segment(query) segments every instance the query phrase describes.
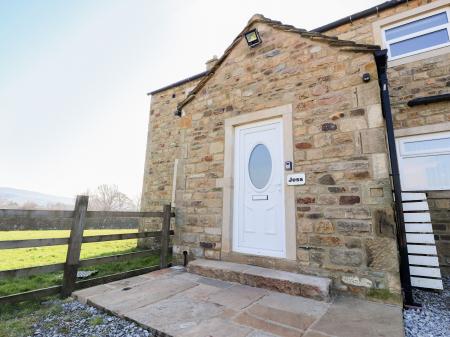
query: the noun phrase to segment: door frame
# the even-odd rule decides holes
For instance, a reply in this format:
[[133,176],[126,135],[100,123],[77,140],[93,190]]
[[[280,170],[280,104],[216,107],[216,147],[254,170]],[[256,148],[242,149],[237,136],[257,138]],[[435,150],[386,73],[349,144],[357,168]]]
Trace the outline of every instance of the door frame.
[[[233,227],[234,181],[234,165],[235,127],[243,125],[278,118],[282,119],[283,156],[285,161],[293,161],[293,137],[292,114],[292,104],[285,105],[261,110],[234,117],[229,118],[225,120],[225,138],[224,161],[224,177],[221,186],[223,190],[222,238],[221,252],[222,256],[232,253]],[[293,173],[293,171],[284,171],[284,189],[285,225],[285,257],[282,259],[296,260],[296,228],[295,205],[295,193],[294,186],[287,186],[285,182],[287,175]]]

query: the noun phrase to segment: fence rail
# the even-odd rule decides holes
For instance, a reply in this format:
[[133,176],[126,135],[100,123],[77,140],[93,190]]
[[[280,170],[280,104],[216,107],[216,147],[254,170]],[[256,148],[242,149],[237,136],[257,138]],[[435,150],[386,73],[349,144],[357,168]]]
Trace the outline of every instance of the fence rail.
[[[162,212],[123,212],[87,211],[88,201],[88,196],[78,196],[76,202],[74,211],[19,210],[0,209],[0,218],[5,217],[59,218],[69,218],[73,219],[69,238],[57,238],[0,241],[0,249],[10,249],[64,245],[68,245],[67,254],[65,263],[61,263],[25,268],[6,270],[0,271],[0,278],[15,278],[54,272],[64,271],[63,280],[61,285],[0,297],[0,304],[18,302],[43,297],[60,293],[64,297],[70,296],[74,290],[92,286],[142,274],[168,267],[168,256],[172,251],[169,246],[170,238],[174,233],[170,228],[170,219],[175,216],[171,209],[171,205],[165,205]],[[134,233],[82,236],[87,218],[146,218],[150,217],[162,219],[162,230],[158,231]],[[160,238],[161,244],[161,249],[146,250],[80,260],[81,244],[134,239],[140,238]],[[156,255],[160,254],[160,264],[156,266],[150,266],[125,272],[77,281],[78,267],[86,267],[106,263],[116,262]]]
[[[0,209],[0,218],[15,217],[47,218],[74,218],[74,211],[58,210],[27,210],[5,209]],[[86,211],[86,218],[132,218],[163,217],[164,212],[143,212],[121,211]],[[171,215],[173,217],[176,215],[172,212]]]
[[[37,247],[50,246],[65,245],[69,243],[69,238],[52,238],[48,239],[36,239],[20,240],[0,241],[0,249],[11,249],[24,248]],[[153,232],[144,232],[134,233],[114,234],[103,235],[89,236],[84,236],[82,239],[82,243],[88,243],[101,242],[123,240],[143,238],[157,237],[161,237],[162,233],[161,231],[155,231]],[[169,232],[171,236],[174,234],[173,230]]]
[[[75,282],[75,289],[81,289],[94,286],[127,278],[140,275],[161,269],[159,266],[151,266],[118,273],[94,278]],[[63,286],[59,285],[54,286],[16,294],[0,297],[0,304],[21,302],[22,301],[32,300],[41,298],[62,293],[63,289]]]

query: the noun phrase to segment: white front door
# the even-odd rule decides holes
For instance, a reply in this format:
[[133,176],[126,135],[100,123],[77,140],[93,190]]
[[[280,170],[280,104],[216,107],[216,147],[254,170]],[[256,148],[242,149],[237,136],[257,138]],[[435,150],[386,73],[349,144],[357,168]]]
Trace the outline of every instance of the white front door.
[[276,119],[242,126],[235,128],[234,175],[233,247],[234,251],[247,254],[277,257],[286,257],[284,193],[284,169],[282,126],[282,119]]

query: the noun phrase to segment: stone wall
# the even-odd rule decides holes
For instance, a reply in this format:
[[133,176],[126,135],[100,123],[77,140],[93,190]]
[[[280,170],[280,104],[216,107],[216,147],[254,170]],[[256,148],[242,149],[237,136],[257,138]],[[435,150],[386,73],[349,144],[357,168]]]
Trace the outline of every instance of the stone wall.
[[438,252],[440,268],[443,275],[450,275],[450,191],[434,191],[427,193],[427,198],[430,210],[437,251]]
[[[448,102],[412,107],[407,106],[407,102],[412,98],[450,93],[450,54],[446,54],[388,68],[388,75],[393,116],[396,129],[400,129],[446,122],[450,122],[450,111]],[[362,19],[356,20],[350,24],[346,24],[325,32],[325,34],[364,43],[376,44],[372,26],[372,22],[433,2],[429,0],[413,0],[406,3],[381,12]]]
[[[185,141],[186,127],[186,119],[180,119],[174,115],[178,102],[185,98],[200,80],[198,79],[176,87],[152,95],[150,110],[145,166],[144,171],[141,211],[161,211],[162,207],[172,201],[173,177],[175,159],[185,157],[188,150],[188,145]],[[142,220],[141,229],[149,231],[161,229],[161,223],[160,219],[151,218]],[[150,248],[154,246],[154,240],[150,239],[140,239],[138,245],[142,248]],[[183,167],[180,163],[180,171]],[[179,223],[183,223],[180,218]]]
[[[257,24],[264,43],[252,50],[241,40],[215,74],[184,110],[185,115],[179,119],[173,116],[175,107],[192,83],[157,94],[152,100],[149,130],[151,141],[148,148],[144,184],[143,208],[147,211],[171,199],[174,159],[179,161],[177,174],[175,239],[174,252],[177,257],[186,249],[192,257],[221,258],[222,192],[224,168],[224,120],[238,115],[287,104],[293,105],[294,172],[306,172],[307,182],[305,186],[295,187],[296,200],[297,256],[294,267],[297,272],[333,277],[335,289],[364,294],[368,288],[385,288],[399,293],[398,266],[384,127],[381,111],[376,69],[373,57],[370,53],[344,52],[325,43],[305,39],[294,33],[281,32],[262,24]],[[292,270],[292,265],[280,263],[278,259],[267,258],[255,259],[254,264]],[[361,76],[369,71],[373,80],[364,84]]]
[[[445,102],[409,107],[406,103],[413,98],[444,94],[450,93],[450,53],[431,57],[425,59],[388,68],[389,87],[394,121],[394,126],[396,130],[422,126],[430,126],[450,122],[450,102]],[[403,4],[369,17],[357,20],[350,24],[346,24],[326,32],[327,35],[337,36],[341,38],[353,40],[357,42],[374,43],[374,35],[372,27],[372,22],[433,2],[429,0],[413,0]],[[432,217],[440,263],[444,266],[443,271],[448,272],[448,256],[449,252],[448,235],[450,216],[448,200],[432,200],[430,205],[432,209]],[[436,195],[434,191],[431,196]]]
[[444,102],[408,107],[407,102],[413,98],[450,93],[450,54],[445,54],[427,59],[414,62],[389,68],[388,72],[390,87],[390,92],[395,129],[399,129],[450,122],[450,102]]

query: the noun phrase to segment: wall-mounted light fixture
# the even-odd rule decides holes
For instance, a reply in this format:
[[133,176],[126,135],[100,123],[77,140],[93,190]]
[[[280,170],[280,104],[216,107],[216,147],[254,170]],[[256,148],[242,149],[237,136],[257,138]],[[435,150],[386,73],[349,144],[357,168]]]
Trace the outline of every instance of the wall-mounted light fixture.
[[249,31],[245,33],[244,34],[245,40],[246,38],[247,43],[250,47],[254,47],[260,44],[261,44],[262,41],[260,37],[259,33],[256,28],[254,29]]
[[370,81],[371,79],[370,73],[364,73],[362,77],[363,81],[364,82],[366,83]]

